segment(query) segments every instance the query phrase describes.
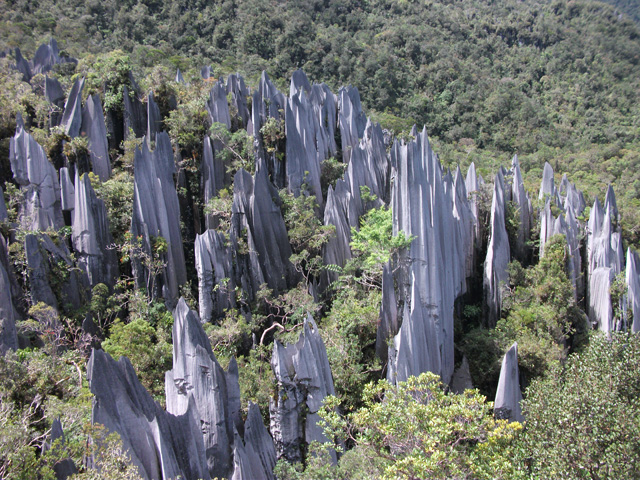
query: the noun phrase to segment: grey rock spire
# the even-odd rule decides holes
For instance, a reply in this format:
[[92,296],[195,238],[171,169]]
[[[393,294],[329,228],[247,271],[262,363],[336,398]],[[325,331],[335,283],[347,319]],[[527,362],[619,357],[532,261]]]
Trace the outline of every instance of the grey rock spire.
[[533,221],[531,209],[529,209],[530,201],[525,190],[517,154],[513,156],[511,172],[513,176],[511,190],[511,196],[512,200],[518,208],[519,220],[518,232],[516,241],[513,247],[515,255],[521,260],[525,259],[527,252],[526,242],[529,240],[532,221]]
[[279,457],[293,462],[302,461],[303,446],[314,441],[327,442],[317,424],[319,418],[317,413],[325,396],[335,394],[331,371],[323,342],[313,319],[309,316],[304,325],[304,330],[297,343],[284,346],[276,339],[271,363],[277,382],[277,395],[270,403],[271,430]]
[[181,297],[174,312],[173,343],[173,368],[165,377],[167,405],[167,411],[176,415],[191,413],[197,420],[201,428],[209,474],[213,477],[229,477],[233,468],[232,452],[234,423],[230,406],[229,391],[237,389],[237,375],[235,379],[235,388],[229,388],[228,377],[215,358],[208,339],[195,312],[190,309]]
[[82,78],[75,81],[67,98],[64,109],[63,115],[61,121],[61,125],[69,136],[73,138],[78,136],[80,134],[82,123],[82,92],[85,80],[83,76]]
[[[156,149],[150,152],[147,143],[143,142],[141,149],[136,149],[134,163],[134,198],[131,231],[135,238],[142,237],[145,251],[149,253],[155,238],[162,237],[168,243],[165,255],[166,263],[162,277],[162,295],[169,304],[175,304],[178,298],[179,286],[186,282],[186,269],[180,229],[180,212],[177,194],[173,177],[175,170],[172,147],[168,135],[164,131],[156,136]],[[160,296],[159,285],[151,278],[148,270],[139,262],[133,261],[134,272],[138,286],[146,288],[155,284],[149,293],[155,296]]]
[[484,269],[484,287],[487,310],[486,321],[489,326],[494,326],[499,318],[502,301],[502,287],[508,280],[507,267],[510,260],[510,247],[505,225],[505,207],[504,180],[501,172],[498,172],[494,180],[494,190],[491,211],[491,232]]
[[85,106],[82,111],[82,133],[87,136],[89,145],[90,157],[93,172],[99,177],[102,182],[107,181],[111,175],[111,167],[108,149],[106,126],[99,94],[88,96]]
[[21,119],[19,119],[15,135],[10,139],[10,161],[15,181],[19,184],[25,196],[24,201],[20,208],[20,220],[24,229],[31,231],[53,229],[57,230],[64,225],[61,207],[60,187],[56,170],[47,158],[44,149],[25,130]]
[[117,363],[106,352],[94,349],[87,365],[87,373],[90,389],[94,396],[92,415],[92,422],[104,425],[109,431],[118,433],[141,477],[150,480],[160,479],[167,480],[180,477],[186,480],[209,479],[202,434],[199,419],[194,415],[195,407],[192,397],[184,414],[174,415],[167,413],[152,398],[140,383],[130,362],[123,356]]
[[9,262],[6,245],[4,237],[0,233],[0,356],[10,349],[15,351],[18,347],[16,327],[17,314],[13,303],[11,282],[8,270],[9,266]]
[[103,200],[97,198],[90,181],[89,176],[85,174],[80,177],[76,171],[76,185],[72,240],[74,249],[78,255],[78,266],[85,272],[91,288],[101,282],[113,289],[118,275],[118,265],[116,253],[112,245],[113,241],[110,233],[106,210]]
[[520,390],[518,360],[517,347],[517,343],[514,343],[506,353],[503,358],[494,406],[494,411],[497,418],[506,419],[521,422],[524,420],[521,409],[522,395]]

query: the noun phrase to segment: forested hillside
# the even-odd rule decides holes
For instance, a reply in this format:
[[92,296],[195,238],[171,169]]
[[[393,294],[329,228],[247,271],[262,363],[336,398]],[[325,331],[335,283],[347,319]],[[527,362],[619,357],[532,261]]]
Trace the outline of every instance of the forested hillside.
[[0,3],[0,363],[0,478],[324,479],[407,478],[636,478],[640,476],[640,259],[635,249],[640,243],[640,29],[612,6],[594,2],[349,1],[97,2],[43,0]]
[[313,81],[323,81],[333,89],[350,84],[357,86],[367,111],[385,127],[406,132],[414,123],[427,126],[430,136],[447,146],[439,153],[445,163],[478,161],[481,169],[496,159],[519,153],[525,173],[532,169],[536,178],[544,161],[553,161],[557,171],[571,173],[575,181],[592,196],[609,183],[620,182],[623,192],[620,201],[629,235],[636,237],[639,187],[637,155],[640,84],[640,38],[637,25],[610,7],[597,2],[410,2],[290,1],[267,4],[261,0],[229,1],[206,2],[6,2],[2,10],[0,48],[20,47],[28,57],[53,34],[67,54],[78,57],[120,49],[130,53],[137,73],[159,64],[186,71],[210,64],[216,77],[239,71],[252,84],[265,69],[276,82],[285,82],[296,68],[303,68]]

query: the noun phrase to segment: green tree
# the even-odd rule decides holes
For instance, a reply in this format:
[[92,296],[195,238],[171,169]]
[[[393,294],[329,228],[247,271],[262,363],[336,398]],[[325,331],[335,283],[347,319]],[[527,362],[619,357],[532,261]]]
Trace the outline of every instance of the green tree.
[[555,366],[544,379],[538,379],[528,388],[524,406],[524,414],[527,420],[523,442],[533,478],[597,479],[610,478],[638,478],[640,473],[640,383],[637,377],[640,366],[640,336],[626,333],[613,333],[609,338],[601,334],[594,334],[583,352],[572,354],[564,366]]
[[361,455],[365,455],[371,465],[379,465],[380,470],[373,476],[385,479],[408,478],[412,479],[425,478],[488,478],[524,478],[514,459],[518,451],[518,437],[522,429],[520,423],[494,419],[491,402],[475,390],[468,390],[462,395],[447,393],[437,375],[427,372],[394,386],[383,380],[366,386],[363,392],[364,407],[343,418],[335,411],[338,401],[334,396],[326,399],[322,416],[326,425],[325,432],[341,440],[354,442]]

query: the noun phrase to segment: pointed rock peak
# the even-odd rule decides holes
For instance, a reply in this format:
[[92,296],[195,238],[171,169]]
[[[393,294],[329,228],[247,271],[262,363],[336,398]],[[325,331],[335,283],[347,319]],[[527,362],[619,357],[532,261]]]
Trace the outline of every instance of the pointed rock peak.
[[184,84],[185,82],[182,73],[179,68],[176,70],[175,82]]
[[479,184],[476,172],[475,162],[472,162],[469,167],[467,173],[465,181],[466,188],[468,193],[479,190],[478,189]]
[[521,409],[522,394],[520,390],[517,347],[517,343],[514,342],[503,358],[494,407],[494,411],[497,418],[521,422],[524,420]]
[[297,69],[292,75],[290,85],[290,96],[293,97],[299,93],[304,91],[306,95],[310,94],[312,88],[307,76],[302,69]]
[[539,195],[539,199],[543,199],[545,195],[552,196],[555,194],[554,173],[553,169],[549,163],[545,162],[543,173],[543,178],[541,184]]
[[604,205],[604,210],[610,210],[614,218],[618,219],[618,212],[616,199],[613,187],[609,185],[606,193]]

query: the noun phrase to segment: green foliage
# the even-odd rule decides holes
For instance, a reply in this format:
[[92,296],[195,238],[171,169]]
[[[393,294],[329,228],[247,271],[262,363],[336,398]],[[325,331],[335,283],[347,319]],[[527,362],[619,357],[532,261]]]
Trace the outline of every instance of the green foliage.
[[284,189],[279,192],[285,224],[293,253],[290,259],[296,269],[309,281],[310,277],[317,276],[323,267],[322,252],[322,247],[335,232],[335,226],[323,224],[316,214],[318,206],[315,196],[309,195],[305,184],[298,197]]
[[[53,464],[70,453],[79,466],[83,456],[78,448],[84,439],[82,435],[83,426],[89,419],[91,407],[90,397],[83,383],[83,367],[84,361],[76,351],[68,351],[54,357],[42,351],[9,352],[0,358],[0,427],[0,475],[4,478],[28,479],[35,478],[53,478]],[[72,447],[70,452],[55,449],[47,454],[42,450],[51,424],[55,418],[59,418],[64,426],[67,441]]]
[[535,381],[528,390],[524,406],[527,427],[523,440],[533,478],[556,478],[581,479],[606,478],[637,478],[640,474],[640,386],[637,373],[640,366],[640,339],[637,335],[615,333],[609,338],[599,334],[592,335],[589,345],[583,352],[572,354],[564,367],[556,366],[549,373],[546,378]]
[[336,393],[341,403],[341,407],[347,411],[351,411],[361,404],[361,393],[365,385],[379,376],[380,364],[375,355],[375,341],[381,301],[381,293],[377,290],[372,290],[359,295],[355,289],[341,289],[336,292],[330,312],[322,322],[320,330],[327,352],[328,359],[331,367]]
[[107,216],[109,223],[109,227],[113,238],[114,244],[119,245],[126,242],[126,233],[130,230],[131,224],[131,215],[133,204],[134,187],[132,174],[126,171],[115,172],[111,178],[102,183],[97,176],[91,172],[89,174],[90,179],[97,196],[104,201],[107,212]]
[[329,186],[335,187],[336,181],[340,178],[342,178],[347,167],[347,165],[334,157],[331,157],[324,160],[320,163],[321,173],[321,188],[324,198],[326,198]]
[[237,357],[239,372],[239,381],[241,396],[246,407],[248,401],[255,403],[260,407],[263,419],[269,419],[269,403],[275,394],[276,383],[273,374],[270,362],[272,350],[272,347],[264,345],[259,345],[250,350],[248,355]]
[[273,117],[269,117],[261,128],[260,130],[266,151],[270,154],[275,154],[279,160],[284,160],[285,140],[285,129],[284,116],[278,120]]
[[394,386],[383,380],[366,386],[363,392],[364,407],[343,418],[336,411],[337,399],[328,397],[321,415],[325,424],[325,433],[331,438],[354,441],[360,450],[354,450],[349,462],[353,466],[353,455],[361,454],[379,469],[373,476],[386,479],[405,478],[525,478],[513,459],[518,450],[517,440],[523,427],[519,423],[493,419],[492,404],[476,391],[469,390],[459,395],[447,393],[438,377],[431,373],[425,373]]
[[103,349],[117,360],[121,356],[126,356],[132,363],[142,384],[155,398],[163,403],[164,397],[164,372],[172,368],[171,328],[173,323],[173,319],[170,313],[160,304],[154,303],[150,308],[132,312],[129,323],[124,323],[118,319],[111,325],[109,337],[102,344]]
[[217,230],[226,234],[230,231],[232,213],[233,197],[232,193],[226,188],[219,190],[217,196],[210,199],[204,209],[204,213],[207,215],[211,215],[215,217],[218,223]]
[[208,97],[208,86],[203,82],[196,82],[190,88],[180,84],[177,88],[177,108],[170,111],[165,119],[164,123],[173,144],[179,147],[184,158],[198,158],[202,149],[201,145],[209,124],[209,117],[206,108],[206,104]]
[[228,173],[233,176],[241,168],[252,174],[255,173],[255,167],[253,139],[246,131],[241,129],[231,133],[224,124],[215,122],[210,128],[209,133],[212,139],[221,143],[224,148],[220,151],[216,151],[216,155],[220,156],[225,166]]
[[85,92],[91,94],[104,92],[103,106],[105,110],[113,110],[122,114],[124,107],[124,91],[126,87],[132,97],[137,94],[131,80],[131,73],[133,68],[130,56],[121,50],[114,51],[93,57],[85,57],[79,64],[77,77],[85,76]]
[[364,285],[379,288],[381,287],[382,270],[384,265],[389,262],[393,255],[404,249],[409,247],[414,238],[401,231],[394,235],[393,230],[392,212],[389,208],[382,206],[368,211],[360,220],[360,229],[351,228],[351,236],[352,240],[350,244],[354,256],[345,267],[344,271],[353,274],[356,281]]
[[537,265],[523,269],[517,261],[510,264],[509,269],[511,287],[503,299],[503,318],[498,321],[495,329],[478,328],[468,333],[463,340],[462,349],[468,358],[474,383],[489,395],[493,395],[497,382],[501,357],[514,341],[518,342],[519,367],[522,375],[527,382],[546,373],[550,369],[566,359],[569,344],[576,349],[584,340],[584,335],[587,328],[585,315],[576,304],[572,285],[565,271],[567,261],[566,238],[557,234],[545,245],[545,255]]

